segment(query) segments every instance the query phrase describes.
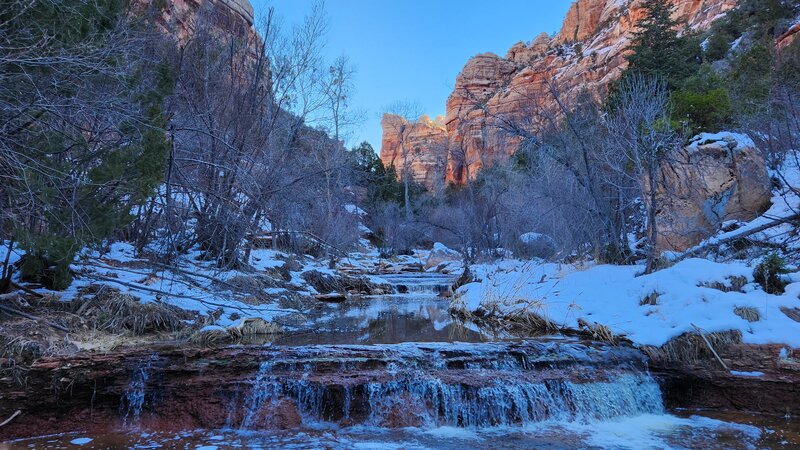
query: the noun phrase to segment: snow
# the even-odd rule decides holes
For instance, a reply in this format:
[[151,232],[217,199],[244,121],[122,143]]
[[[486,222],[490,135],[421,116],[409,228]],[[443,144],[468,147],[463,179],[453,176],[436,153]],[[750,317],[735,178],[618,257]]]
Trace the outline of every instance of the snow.
[[754,148],[756,147],[754,142],[750,137],[744,134],[726,131],[716,133],[702,133],[692,138],[689,148],[690,152],[696,152],[699,146],[717,142],[732,143],[736,144],[733,151],[740,151],[747,147]]
[[362,209],[354,204],[348,204],[344,205],[344,207],[347,212],[351,214],[358,215],[356,216],[363,217],[367,215],[367,213]]
[[447,255],[458,257],[461,255],[458,252],[449,248],[445,245],[439,242],[435,242],[432,248],[431,253],[437,254],[442,256]]
[[284,261],[278,257],[282,255],[282,253],[276,251],[265,249],[255,249],[251,251],[249,264],[258,271],[263,271],[269,269],[283,266]]
[[[523,310],[535,312],[562,327],[578,328],[578,319],[607,326],[616,334],[625,335],[637,344],[658,346],[683,333],[696,331],[695,325],[707,332],[741,330],[744,342],[756,344],[781,343],[800,348],[800,324],[787,317],[779,307],[797,307],[800,283],[789,284],[784,295],[771,295],[755,288],[747,292],[725,292],[707,286],[714,282],[725,283],[732,277],[744,277],[752,283],[752,267],[743,262],[721,263],[695,258],[682,261],[669,268],[647,275],[638,275],[643,272],[643,266],[589,265],[585,266],[507,261],[498,265],[474,267],[474,271],[482,281],[469,284],[459,290],[464,307],[469,310],[500,308],[504,312]],[[757,309],[762,320],[750,323],[733,312],[738,306]],[[655,305],[641,304],[644,299],[654,293],[658,295]]]
[[[8,251],[9,241],[0,241],[0,266],[5,263],[6,256],[8,255]],[[15,246],[11,252],[8,263],[11,265],[15,264],[23,256],[23,252]]]
[[764,375],[764,373],[763,372],[755,371],[747,372],[749,371],[740,371],[732,370],[731,373],[732,374],[736,376],[751,377],[760,377]]

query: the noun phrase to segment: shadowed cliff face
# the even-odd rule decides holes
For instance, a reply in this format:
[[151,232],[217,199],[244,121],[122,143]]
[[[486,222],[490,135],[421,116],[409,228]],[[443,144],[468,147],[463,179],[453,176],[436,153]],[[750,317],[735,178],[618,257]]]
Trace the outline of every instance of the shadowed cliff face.
[[[515,150],[520,140],[509,130],[511,122],[523,123],[535,116],[558,118],[560,108],[553,96],[553,91],[559,92],[563,105],[568,108],[573,105],[578,95],[584,91],[599,100],[606,95],[609,84],[618,78],[627,65],[626,54],[635,25],[645,14],[640,0],[580,0],[573,3],[558,34],[552,38],[543,33],[529,43],[521,42],[514,45],[504,57],[489,53],[480,54],[469,60],[456,80],[454,91],[447,100],[445,123],[448,143],[445,182],[461,183],[476,175],[480,168],[508,158]],[[736,5],[736,0],[670,0],[674,7],[675,17],[694,29],[707,29],[714,21]],[[413,167],[415,180],[427,180],[432,169],[427,165],[431,159],[421,156],[419,164]],[[391,151],[382,149],[381,158],[388,165],[395,154]],[[391,145],[391,129],[384,124],[384,146]],[[534,130],[539,123],[527,123]]]

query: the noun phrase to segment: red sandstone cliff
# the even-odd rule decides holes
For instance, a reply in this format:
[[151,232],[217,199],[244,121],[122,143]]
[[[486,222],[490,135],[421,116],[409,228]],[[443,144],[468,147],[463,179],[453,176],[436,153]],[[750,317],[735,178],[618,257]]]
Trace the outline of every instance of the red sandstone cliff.
[[[255,54],[261,41],[254,27],[254,10],[249,0],[168,0],[162,3],[157,11],[156,22],[162,31],[175,37],[179,44],[183,44],[193,35],[199,16],[209,21],[214,30],[244,39]],[[134,14],[142,13],[149,8],[154,6],[150,0],[134,0]]]
[[[497,117],[529,119],[532,107],[557,115],[559,108],[549,90],[557,88],[568,107],[583,90],[599,99],[606,94],[609,83],[618,78],[627,65],[626,54],[635,25],[644,15],[640,0],[577,0],[571,7],[558,34],[552,38],[542,33],[528,44],[521,42],[514,45],[504,57],[489,53],[480,54],[469,60],[456,80],[454,92],[448,97],[445,122],[448,144],[446,182],[463,183],[468,175],[473,178],[480,168],[501,159],[508,159],[519,143],[497,123]],[[707,29],[714,20],[736,5],[736,0],[670,0],[674,7],[674,16],[694,29]],[[428,166],[434,158],[422,156],[412,169],[416,180],[428,180],[432,169]],[[381,158],[387,165],[396,157],[392,150],[391,130],[384,126],[384,137]]]
[[447,131],[444,125],[444,118],[438,116],[434,121],[425,115],[412,123],[402,117],[391,114],[385,114],[382,119],[383,136],[380,157],[386,166],[394,166],[400,178],[407,166],[411,172],[414,181],[433,188],[438,180],[443,180],[446,166],[448,145],[448,138]]

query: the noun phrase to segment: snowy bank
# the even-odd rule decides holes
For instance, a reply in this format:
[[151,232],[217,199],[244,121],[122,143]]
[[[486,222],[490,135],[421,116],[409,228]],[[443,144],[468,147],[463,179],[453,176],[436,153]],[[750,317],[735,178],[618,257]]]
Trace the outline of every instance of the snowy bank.
[[[523,310],[536,313],[562,328],[579,329],[578,320],[605,325],[618,335],[624,335],[637,344],[659,346],[684,333],[695,331],[694,325],[709,333],[740,329],[745,343],[759,344],[778,343],[800,348],[800,324],[787,316],[780,308],[800,308],[800,277],[794,276],[783,295],[769,295],[753,283],[753,268],[743,262],[719,263],[703,259],[688,259],[653,274],[636,276],[643,272],[643,267],[604,265],[581,267],[570,265],[508,261],[495,266],[475,266],[474,271],[482,281],[463,286],[457,293],[456,306],[471,312],[482,310],[509,314]],[[742,309],[757,311],[758,320],[751,322],[740,316]],[[736,283],[745,285],[737,291]]]

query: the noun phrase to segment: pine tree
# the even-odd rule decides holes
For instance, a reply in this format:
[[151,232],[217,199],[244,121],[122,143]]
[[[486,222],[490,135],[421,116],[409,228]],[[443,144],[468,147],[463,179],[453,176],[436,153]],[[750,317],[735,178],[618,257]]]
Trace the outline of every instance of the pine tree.
[[701,61],[701,49],[697,38],[687,33],[679,34],[679,23],[672,18],[672,8],[666,0],[646,0],[642,3],[647,15],[637,25],[637,29],[633,36],[631,48],[633,53],[627,58],[630,64],[628,71],[648,76],[654,76],[665,81],[671,91],[682,86],[683,81],[695,73]]

